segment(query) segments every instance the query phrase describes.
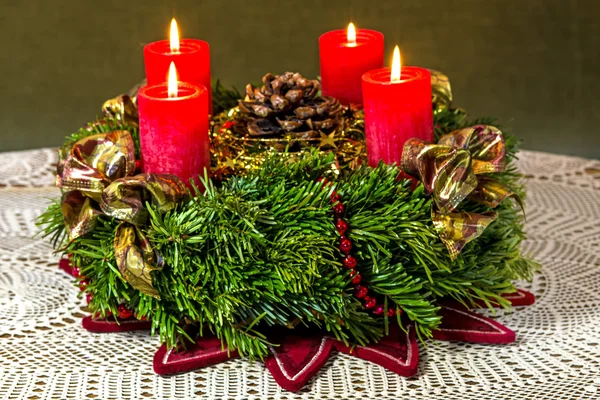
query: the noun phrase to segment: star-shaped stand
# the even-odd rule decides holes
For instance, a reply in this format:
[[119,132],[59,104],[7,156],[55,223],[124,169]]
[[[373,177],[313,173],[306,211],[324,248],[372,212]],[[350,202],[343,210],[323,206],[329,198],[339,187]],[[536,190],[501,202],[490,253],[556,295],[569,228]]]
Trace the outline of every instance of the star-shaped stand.
[[[376,343],[365,346],[350,347],[318,330],[306,329],[272,329],[270,336],[271,341],[280,345],[270,347],[271,354],[264,360],[265,365],[277,383],[283,388],[290,391],[299,391],[323,367],[334,351],[344,353],[379,365],[402,376],[410,377],[416,374],[418,369],[418,346],[413,325],[407,325],[405,331],[394,325],[390,324],[389,334]],[[440,300],[442,321],[438,329],[433,332],[433,337],[438,340],[491,344],[507,344],[515,341],[515,333],[496,321],[473,311],[453,300]],[[229,351],[216,336],[205,334],[183,348],[169,349],[163,344],[154,355],[153,365],[155,372],[162,375],[181,373],[211,366],[239,356],[236,351]],[[120,332],[145,329],[150,329],[151,321],[139,321],[134,317],[126,319],[110,318],[103,320],[88,316],[83,319],[82,324],[86,330],[99,333]],[[524,306],[533,304],[535,300],[534,295],[519,288],[516,292],[503,295],[514,306]],[[61,261],[60,268],[75,276],[77,272],[67,261]]]
[[[377,343],[365,346],[348,347],[339,341],[314,330],[289,330],[285,329],[277,330],[273,335],[279,345],[271,347],[271,355],[265,359],[265,365],[277,383],[283,388],[290,391],[298,391],[323,367],[333,352],[338,351],[379,365],[402,376],[410,377],[416,374],[418,369],[418,347],[413,325],[408,325],[405,332],[395,325],[390,325],[390,333]],[[442,324],[433,334],[435,339],[490,344],[507,344],[515,341],[515,333],[511,330],[494,320],[472,311],[455,301],[441,301]],[[238,356],[237,353],[228,353],[227,349],[223,349],[220,340],[213,336],[203,336],[182,352],[169,351],[163,344],[156,354],[154,360],[154,371],[160,374],[171,374],[194,370],[216,364]],[[535,299],[531,293],[520,290],[503,296],[515,306],[532,305]]]

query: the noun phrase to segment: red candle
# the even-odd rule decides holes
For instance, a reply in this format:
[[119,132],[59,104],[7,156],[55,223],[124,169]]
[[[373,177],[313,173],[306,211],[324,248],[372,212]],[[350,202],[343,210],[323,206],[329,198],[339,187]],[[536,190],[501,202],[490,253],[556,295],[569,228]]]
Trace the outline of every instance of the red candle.
[[192,85],[187,83],[177,82],[175,66],[171,64],[168,83],[142,87],[138,93],[138,99],[140,134],[140,144],[144,173],[167,173],[176,175],[188,184],[190,178],[194,178],[196,185],[199,185],[198,175],[204,175],[204,170],[210,171],[210,164],[207,99],[208,93],[206,88]]
[[325,33],[319,38],[320,58],[320,70],[323,95],[331,96],[339,99],[341,103],[347,105],[352,104],[359,105],[363,104],[361,76],[366,72],[383,66],[384,50],[384,37],[382,33],[374,30],[360,29],[355,33],[354,25],[350,24],[347,30],[336,30]]
[[362,78],[366,141],[369,164],[375,167],[381,160],[389,164],[395,163],[399,166],[404,145],[409,138],[418,137],[427,141],[433,141],[433,118],[431,98],[431,80],[430,73],[427,69],[416,67],[403,67],[400,74],[400,61],[399,52],[396,46],[392,68],[381,68],[364,74]]
[[208,107],[209,113],[212,113],[212,97],[210,67],[210,48],[208,43],[202,40],[190,39],[179,39],[179,36],[175,19],[171,22],[170,40],[164,40],[151,43],[144,47],[144,57],[147,85],[158,85],[167,81],[167,75],[169,68],[171,62],[175,62],[178,70],[178,77],[179,81],[192,84],[198,86],[203,86],[207,89],[208,97]]

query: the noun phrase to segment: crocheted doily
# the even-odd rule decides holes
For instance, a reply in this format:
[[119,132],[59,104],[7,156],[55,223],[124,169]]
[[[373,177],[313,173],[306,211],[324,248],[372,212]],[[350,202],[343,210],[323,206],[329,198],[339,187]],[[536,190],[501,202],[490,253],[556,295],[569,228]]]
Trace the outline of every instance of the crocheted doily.
[[53,185],[55,149],[0,154],[0,397],[41,399],[120,398],[187,398],[198,396],[207,399],[241,398],[260,399],[363,399],[367,398],[454,399],[506,398],[517,399],[569,399],[600,397],[600,162],[528,151],[520,153],[519,168],[526,177],[528,190],[526,228],[529,237],[522,249],[542,263],[544,268],[531,282],[517,285],[536,294],[537,304],[508,313],[488,314],[517,333],[516,343],[501,346],[446,342],[429,342],[426,348],[419,344],[419,371],[414,378],[404,378],[375,364],[339,353],[333,355],[318,375],[299,392],[291,393],[280,388],[262,364],[236,359],[194,372],[168,377],[157,376],[151,366],[159,341],[145,332],[131,332],[100,335],[87,332],[81,326],[85,301],[80,299],[70,277],[56,267],[58,259],[46,241],[31,237],[37,232],[33,220],[59,192]]

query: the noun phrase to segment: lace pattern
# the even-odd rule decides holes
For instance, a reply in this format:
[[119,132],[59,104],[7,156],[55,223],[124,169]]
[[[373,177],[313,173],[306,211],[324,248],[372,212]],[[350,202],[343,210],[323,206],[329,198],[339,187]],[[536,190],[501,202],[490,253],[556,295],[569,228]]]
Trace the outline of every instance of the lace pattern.
[[32,237],[36,231],[33,219],[43,211],[49,199],[59,194],[53,186],[53,173],[57,153],[52,149],[0,154],[0,398],[36,399],[125,398],[190,398],[196,396],[207,399],[360,399],[377,397],[383,399],[462,399],[501,398],[524,399],[575,399],[600,397],[600,162],[523,150],[517,164],[525,176],[528,190],[526,227],[529,237],[522,249],[545,266],[532,282],[520,285],[536,294],[535,306],[496,314],[503,324],[517,332],[517,341],[508,347],[447,342],[431,343],[420,349],[419,373],[413,379],[402,378],[374,364],[341,354],[334,355],[313,381],[297,394],[286,392],[277,385],[262,364],[235,360],[195,372],[169,377],[156,376],[152,370],[152,358],[159,345],[158,339],[145,333],[93,334],[81,329],[80,320],[85,304],[69,277],[57,268],[57,257],[45,241]]

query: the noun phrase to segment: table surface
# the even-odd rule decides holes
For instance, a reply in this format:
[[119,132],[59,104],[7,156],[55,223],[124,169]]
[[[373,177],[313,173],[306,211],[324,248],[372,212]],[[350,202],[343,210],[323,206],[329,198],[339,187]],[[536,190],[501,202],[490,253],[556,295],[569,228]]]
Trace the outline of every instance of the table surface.
[[70,277],[57,268],[57,257],[45,241],[33,237],[36,231],[33,219],[42,212],[49,199],[60,194],[53,186],[53,173],[57,155],[53,148],[0,154],[0,398],[50,399],[109,398],[187,398],[196,396],[208,399],[238,398],[275,399],[363,399],[367,398],[454,399],[560,399],[600,398],[600,161],[525,151],[520,154],[519,169],[524,174],[528,191],[526,228],[529,238],[523,243],[523,251],[541,262],[545,268],[531,282],[519,285],[535,293],[538,301],[533,306],[498,315],[499,321],[517,332],[517,342],[504,346],[441,342],[421,346],[419,371],[415,378],[403,378],[374,364],[337,353],[303,390],[294,394],[280,389],[262,364],[235,360],[194,372],[170,377],[156,376],[152,369],[152,358],[159,345],[158,339],[145,333],[91,334],[81,327],[80,320],[85,314],[85,304]]

